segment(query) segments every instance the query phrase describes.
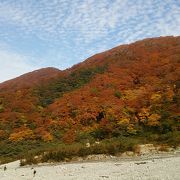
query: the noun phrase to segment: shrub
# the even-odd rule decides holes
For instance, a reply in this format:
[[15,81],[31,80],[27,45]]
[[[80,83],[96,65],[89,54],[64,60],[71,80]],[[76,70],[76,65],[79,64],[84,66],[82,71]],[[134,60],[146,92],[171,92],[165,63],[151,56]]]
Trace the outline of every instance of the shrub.
[[119,91],[115,91],[114,94],[114,96],[120,99],[122,96],[121,92]]
[[38,162],[38,160],[36,158],[35,159],[33,155],[30,155],[24,159],[21,159],[20,162],[20,166],[23,166],[29,164],[30,165],[39,163]]
[[4,109],[3,105],[0,105],[0,113],[4,112],[5,109]]

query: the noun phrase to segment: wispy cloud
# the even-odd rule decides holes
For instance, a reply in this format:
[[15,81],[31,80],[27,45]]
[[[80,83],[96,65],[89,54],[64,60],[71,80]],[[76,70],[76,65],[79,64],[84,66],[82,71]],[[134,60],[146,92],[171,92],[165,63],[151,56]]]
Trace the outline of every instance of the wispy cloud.
[[[150,29],[152,35],[155,31],[160,29],[163,35],[169,34],[179,34],[180,26],[180,7],[178,2],[174,0],[168,0],[164,1],[158,0],[151,0],[147,1],[139,0],[103,0],[99,1],[95,0],[73,0],[75,1],[67,0],[41,0],[37,1],[33,0],[28,1],[16,0],[8,0],[0,2],[0,19],[6,21],[10,24],[14,24],[20,29],[24,30],[24,33],[33,33],[42,38],[48,38],[50,37],[57,40],[63,39],[72,34],[74,38],[74,42],[81,42],[90,43],[98,38],[104,38],[114,31],[119,31],[120,35],[128,31],[131,34],[125,33],[129,36],[133,35],[140,31],[145,34]],[[135,32],[130,32],[130,29],[135,30]],[[170,27],[176,25],[175,29]],[[167,26],[170,28],[167,30]]]
[[1,61],[0,68],[0,82],[2,82],[8,79],[10,79],[16,77],[25,73],[33,70],[39,68],[35,66],[29,64],[28,59],[27,57],[21,55],[6,49],[3,48],[8,46],[4,45],[5,44],[0,44],[0,63]]
[[[0,0],[0,39],[13,47],[16,41],[19,46],[18,41],[22,41],[28,48],[29,38],[35,39],[41,44],[45,44],[48,48],[43,49],[44,53],[38,59],[43,59],[41,64],[46,65],[55,65],[61,68],[67,67],[99,51],[105,50],[114,46],[125,43],[129,43],[133,41],[148,37],[172,35],[180,35],[180,3],[176,0],[150,0],[146,1],[142,0],[64,0],[31,0],[27,1],[21,0]],[[30,47],[29,51],[32,51],[33,47],[37,57],[42,53],[37,46],[37,42],[33,44],[35,45]],[[24,55],[30,56],[32,52],[24,52],[20,46],[16,48]]]

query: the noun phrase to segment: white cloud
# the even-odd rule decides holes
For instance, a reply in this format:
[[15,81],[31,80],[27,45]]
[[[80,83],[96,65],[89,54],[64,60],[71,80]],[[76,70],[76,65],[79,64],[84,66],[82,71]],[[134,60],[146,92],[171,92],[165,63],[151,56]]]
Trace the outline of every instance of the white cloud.
[[[134,25],[140,24],[141,32],[146,33],[148,29],[155,33],[155,29],[151,28],[150,24],[155,24],[156,27],[161,30],[159,34],[179,34],[180,30],[180,23],[178,19],[180,19],[180,7],[173,1],[150,0],[146,1],[139,0],[133,1],[135,0],[88,0],[84,1],[80,0],[58,0],[40,0],[35,3],[32,1],[21,1],[14,3],[7,1],[0,2],[0,18],[5,20],[9,23],[14,23],[23,30],[25,34],[31,33],[36,35],[45,40],[49,40],[52,38],[55,40],[66,39],[70,34],[74,32],[73,42],[80,43],[84,42],[87,44],[92,42],[97,39],[108,38],[110,32],[116,30],[117,32],[120,27],[127,27],[121,33],[125,32],[129,36],[134,36],[139,30],[131,32],[127,31],[126,30],[131,23],[136,22]],[[176,28],[170,28],[170,26],[176,24]],[[39,34],[35,34],[38,30]]]
[[[40,57],[43,61],[37,64],[52,66],[52,64],[63,69],[91,55],[124,43],[128,43],[148,37],[153,37],[169,35],[180,35],[180,4],[175,0],[121,0],[44,0],[32,1],[18,0],[19,1],[10,0],[0,1],[0,38],[7,42],[14,41],[15,37],[17,36],[23,39],[34,37],[39,41],[41,41],[50,48],[44,53],[44,57]],[[6,55],[7,63],[3,65],[8,69],[8,65],[12,69],[10,74],[22,73],[25,66],[31,69],[32,65],[28,64],[30,58],[26,56],[25,57],[16,53],[16,57],[12,51],[2,51],[0,45],[0,64],[1,61],[5,63],[1,58],[4,52]],[[19,63],[20,67],[16,69],[16,73],[13,70],[10,59],[20,59],[18,60],[13,60]]]
[[38,68],[33,66],[29,64],[28,63],[28,58],[26,57],[4,49],[2,50],[0,50],[0,82],[2,82],[18,76],[30,71],[31,71]]

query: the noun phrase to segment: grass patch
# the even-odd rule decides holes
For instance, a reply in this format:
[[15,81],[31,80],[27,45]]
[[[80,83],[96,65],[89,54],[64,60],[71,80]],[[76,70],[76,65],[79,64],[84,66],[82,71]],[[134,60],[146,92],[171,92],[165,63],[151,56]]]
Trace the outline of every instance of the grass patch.
[[119,153],[122,153],[126,151],[134,151],[137,144],[146,144],[151,143],[156,145],[167,144],[168,146],[175,147],[179,146],[180,142],[180,132],[170,132],[166,134],[155,134],[147,132],[140,136],[136,135],[132,136],[121,136],[102,140],[99,144],[93,143],[95,141],[91,141],[92,143],[90,147],[86,147],[85,141],[80,143],[80,142],[75,143],[71,144],[64,144],[59,141],[46,143],[41,141],[25,141],[16,143],[12,143],[8,141],[0,143],[0,163],[4,163],[12,161],[22,158],[21,165],[31,164],[35,164],[41,162],[51,162],[68,161],[76,157],[85,157],[89,155],[96,154],[94,155],[101,154],[108,154],[115,155]]

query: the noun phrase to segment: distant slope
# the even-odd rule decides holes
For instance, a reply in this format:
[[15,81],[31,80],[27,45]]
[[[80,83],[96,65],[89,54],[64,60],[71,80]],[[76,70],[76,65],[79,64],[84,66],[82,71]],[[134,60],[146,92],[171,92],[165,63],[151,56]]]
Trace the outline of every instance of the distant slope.
[[2,89],[8,90],[12,89],[11,90],[23,88],[28,88],[35,85],[45,82],[56,77],[60,74],[61,71],[55,68],[52,68],[48,67],[50,68],[45,68],[38,70],[36,70],[32,72],[30,72],[14,79],[6,81],[7,82],[0,83],[0,90],[4,90]]

